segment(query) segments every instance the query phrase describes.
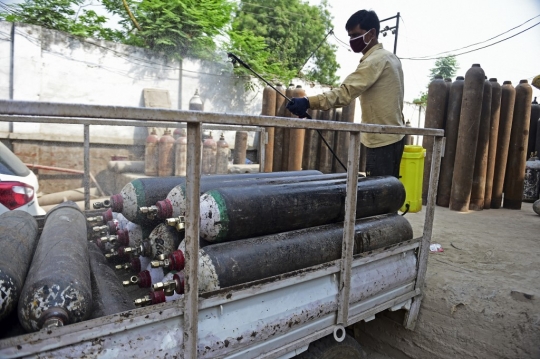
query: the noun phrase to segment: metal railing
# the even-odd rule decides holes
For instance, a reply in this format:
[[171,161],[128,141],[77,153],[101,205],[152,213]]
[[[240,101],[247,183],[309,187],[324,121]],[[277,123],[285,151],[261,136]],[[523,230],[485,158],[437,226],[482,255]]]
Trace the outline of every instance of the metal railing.
[[[436,194],[442,153],[444,144],[444,130],[327,121],[272,117],[146,108],[53,103],[0,100],[0,122],[22,122],[80,124],[84,125],[85,151],[89,145],[89,125],[137,126],[141,127],[170,126],[171,122],[177,123],[182,122],[187,123],[188,156],[187,161],[186,191],[187,195],[185,233],[186,248],[184,310],[184,358],[197,358],[198,288],[197,276],[199,245],[199,217],[202,123],[266,127],[277,127],[342,131],[350,132],[350,143],[347,162],[347,192],[345,204],[344,230],[340,270],[337,325],[346,327],[349,323],[349,295],[353,255],[354,227],[356,215],[356,189],[360,151],[360,132],[374,133],[434,136],[432,153],[431,172],[423,233],[418,250],[418,272],[414,289],[420,293],[424,283],[433,224]],[[421,293],[414,300],[405,321],[405,327],[413,329],[417,319],[421,301]],[[88,172],[89,158],[85,154],[85,172]]]

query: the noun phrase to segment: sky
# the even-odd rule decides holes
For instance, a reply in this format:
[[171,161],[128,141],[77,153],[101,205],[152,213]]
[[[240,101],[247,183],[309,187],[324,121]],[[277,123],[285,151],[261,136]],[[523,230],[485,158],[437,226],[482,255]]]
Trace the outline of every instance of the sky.
[[[425,0],[367,0],[363,1],[343,0],[329,0],[334,27],[335,36],[348,44],[348,37],[345,28],[345,23],[354,12],[363,9],[374,10],[381,20],[393,16],[399,12],[402,17],[399,26],[397,49],[397,56],[401,58],[427,56],[464,47],[493,37],[536,17],[522,26],[489,42],[462,50],[466,51],[501,40],[540,22],[540,0],[516,0],[512,1],[492,0],[457,0],[447,1]],[[456,76],[464,76],[467,70],[475,63],[479,63],[484,70],[488,78],[496,77],[500,84],[509,79],[515,87],[521,79],[528,79],[530,84],[533,77],[540,74],[540,24],[523,33],[493,46],[481,50],[458,56],[459,69]],[[401,59],[405,78],[405,101],[411,102],[421,91],[425,91],[429,81],[429,70],[435,66],[435,60],[417,61]],[[362,54],[354,53],[342,44],[337,50],[337,60],[341,67],[337,74],[342,80],[355,69]],[[387,50],[393,51],[394,36],[388,32],[387,37],[379,36],[379,40]],[[385,26],[395,26],[395,19],[381,23],[381,29]],[[540,90],[533,88],[533,97],[538,96],[540,101]],[[310,5],[318,5],[321,0],[309,0]],[[339,44],[336,39],[329,37],[331,43]]]

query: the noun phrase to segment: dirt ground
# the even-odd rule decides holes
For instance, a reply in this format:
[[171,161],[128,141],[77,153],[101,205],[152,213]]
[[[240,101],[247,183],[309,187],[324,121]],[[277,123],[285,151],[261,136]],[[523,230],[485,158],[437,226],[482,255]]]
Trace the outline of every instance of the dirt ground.
[[[436,211],[432,242],[441,244],[445,252],[430,254],[423,302],[418,323],[414,331],[408,331],[385,315],[380,315],[373,321],[359,324],[361,331],[360,341],[373,358],[382,358],[379,353],[395,358],[540,358],[540,216],[534,214],[531,203],[523,203],[522,210],[491,209],[477,212],[461,213],[438,207]],[[416,237],[422,233],[425,212],[405,215],[413,226]]]

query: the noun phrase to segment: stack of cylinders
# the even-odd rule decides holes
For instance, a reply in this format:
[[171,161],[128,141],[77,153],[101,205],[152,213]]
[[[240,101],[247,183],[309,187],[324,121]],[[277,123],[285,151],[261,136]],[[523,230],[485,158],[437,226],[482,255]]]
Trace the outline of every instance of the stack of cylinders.
[[88,246],[87,248],[86,218],[74,202],[66,201],[49,211],[45,219],[45,224],[39,241],[20,297],[18,310],[20,323],[28,331],[36,331],[51,325],[66,325],[87,319],[91,313],[92,297]]
[[506,170],[504,188],[504,200],[503,207],[509,209],[521,209],[527,156],[526,150],[528,142],[531,110],[532,93],[532,89],[527,80],[521,80],[519,84],[515,89],[516,94],[512,125]]
[[[276,100],[277,94],[275,90],[270,86],[266,86],[263,91],[263,98],[261,115],[266,116],[276,116]],[[265,163],[263,171],[266,172],[273,172],[273,163],[274,141],[274,127],[267,127],[266,130],[267,140],[265,146]]]
[[[320,143],[320,137],[318,131],[311,129],[307,129],[305,135],[304,147],[302,164],[302,168],[305,169],[313,170],[318,168],[318,154]],[[310,115],[314,119],[319,119],[319,110],[309,110]]]
[[[319,152],[319,170],[324,174],[331,173],[332,169],[332,155],[329,149],[333,147],[333,132],[328,130],[321,130],[320,132],[323,138],[327,141],[328,147],[321,138]],[[335,109],[329,109],[331,110],[321,112],[321,120],[331,121],[334,119]]]
[[150,176],[158,176],[158,171],[159,155],[158,148],[159,138],[155,128],[153,128],[150,133],[146,139],[145,152],[145,175]]
[[512,85],[511,81],[504,81],[503,85],[501,88],[501,104],[500,111],[499,128],[497,141],[496,160],[493,181],[493,186],[491,208],[498,209],[501,207],[504,181],[506,170],[512,123],[516,93],[515,89]]
[[464,212],[468,211],[470,201],[478,136],[482,106],[483,91],[485,75],[483,70],[479,64],[474,64],[466,73],[465,78],[459,127],[456,153],[449,208],[452,210]]
[[[282,161],[281,165],[282,171],[289,171],[289,163],[290,141],[290,136],[291,130],[288,128],[283,128],[283,146]],[[285,93],[287,98],[291,98],[294,97],[295,85],[290,83]],[[283,117],[288,117],[290,118],[294,116],[288,109],[284,108]],[[285,108],[286,104],[285,102],[284,106]]]
[[[283,152],[284,128],[280,127],[274,127],[274,143],[272,167],[272,171],[279,172],[284,170],[282,166]],[[276,96],[276,117],[285,117],[286,105],[286,99],[282,96]],[[277,90],[282,93],[285,93],[285,89],[282,84],[277,84]]]
[[496,78],[491,78],[490,81],[492,88],[491,113],[490,126],[490,131],[487,166],[485,190],[484,203],[484,209],[490,209],[491,205],[493,188],[493,182],[495,170],[499,124],[501,101],[501,87]]
[[245,131],[237,131],[236,134],[235,139],[235,143],[233,161],[234,164],[246,164],[247,142],[248,133]]
[[536,151],[536,155],[538,155],[538,151],[536,149],[538,146],[537,142],[538,122],[540,118],[540,106],[536,100],[536,96],[531,105],[530,125],[529,132],[529,139],[527,152],[527,156],[532,156]]
[[[428,98],[425,119],[425,128],[444,129],[444,122],[446,110],[446,103],[448,88],[447,84],[440,75],[437,75],[433,81],[429,84],[428,91]],[[431,162],[434,139],[432,136],[423,136],[423,146],[426,150],[426,156],[424,160],[423,185],[422,194],[422,201],[423,205],[426,205],[429,186],[429,181],[431,172]]]
[[486,79],[484,82],[482,102],[482,106],[475,160],[473,178],[473,182],[471,192],[471,197],[469,207],[470,210],[483,210],[484,204],[486,177],[489,146],[489,141],[490,133],[492,88],[491,83]]
[[[293,128],[289,130],[289,145],[288,168],[289,171],[297,171],[302,169],[302,162],[304,145],[305,133],[305,129]],[[299,85],[293,90],[292,96],[296,98],[300,97],[305,97],[306,94],[304,89]],[[297,117],[296,115],[291,117]]]
[[437,197],[437,205],[445,207],[449,206],[456,150],[460,117],[464,82],[464,77],[458,76],[451,86],[447,108],[445,131],[446,140],[444,156],[441,161],[441,167],[439,179],[439,183]]
[[169,129],[166,129],[164,135],[159,139],[158,148],[159,155],[158,170],[158,176],[162,177],[167,176],[174,176],[174,147],[175,141]]
[[[336,153],[337,157],[344,163],[346,163],[348,156],[348,151],[350,140],[350,136],[348,132],[340,131],[336,131],[335,141]],[[356,102],[356,98],[350,102],[350,104],[342,108],[342,112],[340,121],[343,122],[353,123],[355,114]],[[341,173],[347,172],[337,161],[334,161],[334,172]]]

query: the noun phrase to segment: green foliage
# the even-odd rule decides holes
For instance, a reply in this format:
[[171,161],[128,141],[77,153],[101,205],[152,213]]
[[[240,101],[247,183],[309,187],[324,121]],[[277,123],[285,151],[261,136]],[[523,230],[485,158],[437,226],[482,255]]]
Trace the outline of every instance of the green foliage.
[[[265,72],[274,74],[276,78],[286,83],[294,76],[304,77],[308,80],[317,81],[324,84],[336,85],[338,80],[335,74],[339,66],[335,57],[336,47],[322,40],[332,27],[332,19],[328,9],[328,3],[324,1],[318,6],[312,6],[299,0],[253,0],[245,1],[241,0],[235,15],[229,35],[231,39],[229,49],[236,53],[242,53],[244,60],[254,68],[258,68]],[[310,55],[315,51],[307,66],[302,67]],[[257,42],[257,46],[250,45]]]
[[459,65],[455,57],[456,56],[448,56],[446,57],[437,59],[435,63],[435,67],[430,70],[430,76],[429,74],[430,81],[433,81],[437,75],[441,75],[443,78],[452,78],[456,75],[458,68],[459,70]]
[[109,29],[104,27],[107,18],[103,16],[99,16],[92,10],[81,9],[84,5],[84,0],[26,0],[25,2],[11,7],[11,11],[4,12],[0,12],[0,19],[12,22],[22,22],[42,26],[46,28],[67,32],[82,37],[92,37],[106,40],[117,41],[122,38],[121,32]]

